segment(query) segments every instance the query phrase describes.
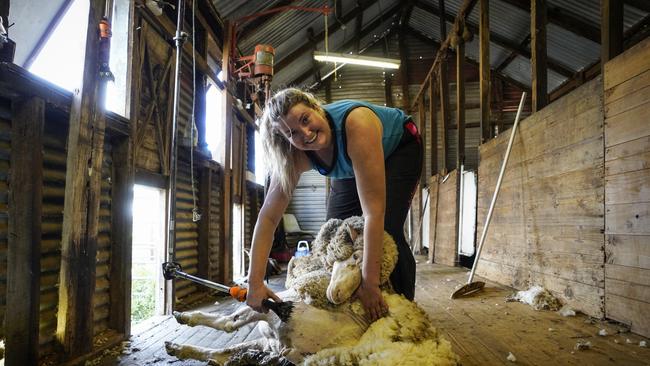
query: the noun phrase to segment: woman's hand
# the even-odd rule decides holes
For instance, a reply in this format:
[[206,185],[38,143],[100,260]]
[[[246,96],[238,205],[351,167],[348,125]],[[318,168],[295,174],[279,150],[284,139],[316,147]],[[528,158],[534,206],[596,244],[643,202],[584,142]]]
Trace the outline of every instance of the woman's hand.
[[262,283],[262,284],[256,286],[250,285],[249,286],[247,294],[246,304],[258,312],[267,313],[269,309],[268,309],[262,305],[262,301],[269,298],[273,299],[276,302],[281,302],[282,300],[271,290],[267,286]]
[[388,307],[381,293],[381,291],[378,285],[373,285],[369,284],[363,279],[362,282],[356,292],[356,297],[360,300],[367,315],[371,322],[372,322],[384,316],[388,313]]

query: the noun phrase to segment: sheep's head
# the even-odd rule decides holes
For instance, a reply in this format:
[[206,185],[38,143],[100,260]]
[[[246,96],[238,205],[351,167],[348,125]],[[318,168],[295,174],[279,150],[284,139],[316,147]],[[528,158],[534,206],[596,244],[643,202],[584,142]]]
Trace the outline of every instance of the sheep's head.
[[340,304],[348,300],[360,285],[362,277],[361,267],[361,263],[363,256],[363,252],[359,250],[353,253],[350,257],[344,260],[334,262],[332,272],[330,283],[327,289],[327,299],[334,304]]

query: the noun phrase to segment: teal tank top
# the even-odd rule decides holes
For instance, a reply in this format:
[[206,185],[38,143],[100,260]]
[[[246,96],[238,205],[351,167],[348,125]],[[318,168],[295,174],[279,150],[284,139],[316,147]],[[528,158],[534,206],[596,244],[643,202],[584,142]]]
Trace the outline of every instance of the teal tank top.
[[403,135],[405,122],[410,120],[410,116],[406,115],[401,109],[379,106],[360,101],[350,100],[342,100],[326,105],[321,106],[324,110],[333,133],[334,149],[334,158],[333,165],[328,168],[317,157],[315,153],[308,151],[307,154],[312,163],[312,167],[317,170],[321,174],[334,179],[354,178],[354,172],[351,161],[347,153],[347,144],[345,130],[345,122],[348,115],[353,109],[360,107],[367,107],[375,113],[383,125],[383,133],[382,140],[384,159],[391,155],[397,147]]

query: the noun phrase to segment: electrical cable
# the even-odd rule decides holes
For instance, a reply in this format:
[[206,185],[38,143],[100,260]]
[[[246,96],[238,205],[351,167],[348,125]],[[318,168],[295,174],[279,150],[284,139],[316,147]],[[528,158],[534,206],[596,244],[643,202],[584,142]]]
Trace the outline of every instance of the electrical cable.
[[194,175],[194,158],[193,160],[194,150],[195,135],[194,131],[198,131],[196,127],[195,111],[196,103],[196,49],[195,36],[196,0],[192,1],[192,82],[193,89],[192,94],[192,110],[190,124],[190,164],[191,186],[192,196],[193,200],[192,219],[193,222],[198,222],[202,218],[198,211],[196,195],[196,189]]

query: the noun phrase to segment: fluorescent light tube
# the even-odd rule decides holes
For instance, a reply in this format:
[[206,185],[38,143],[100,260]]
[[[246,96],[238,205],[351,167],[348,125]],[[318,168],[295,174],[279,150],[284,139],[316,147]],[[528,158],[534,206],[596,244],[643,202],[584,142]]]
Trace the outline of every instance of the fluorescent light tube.
[[400,60],[354,55],[350,55],[335,53],[314,52],[314,59],[323,62],[331,62],[351,64],[368,66],[381,68],[398,69],[400,65]]

